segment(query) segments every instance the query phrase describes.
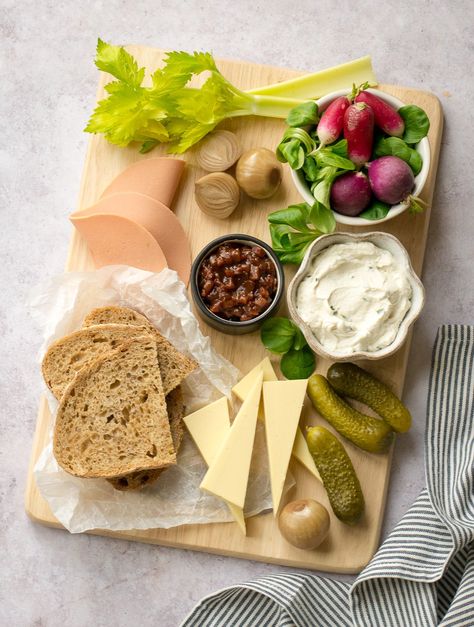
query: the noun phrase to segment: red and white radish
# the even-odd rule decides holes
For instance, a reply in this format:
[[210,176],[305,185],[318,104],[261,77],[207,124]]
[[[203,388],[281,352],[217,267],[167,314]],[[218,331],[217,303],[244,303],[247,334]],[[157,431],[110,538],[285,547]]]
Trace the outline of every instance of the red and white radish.
[[336,141],[342,132],[345,112],[351,103],[349,96],[341,96],[332,101],[323,113],[317,127],[317,134],[321,143],[321,147]]
[[358,166],[365,165],[369,160],[372,153],[373,141],[374,119],[374,114],[370,106],[364,103],[356,103],[350,105],[346,110],[344,116],[344,136],[348,144],[348,156],[350,160]]
[[367,91],[361,91],[355,98],[355,103],[364,102],[372,108],[374,114],[375,124],[388,135],[402,138],[405,128],[404,120],[394,108],[383,100],[375,95]]
[[414,175],[409,165],[401,159],[395,156],[383,156],[371,162],[368,166],[368,173],[370,185],[375,196],[381,201],[393,205],[409,198],[411,192],[414,186]]
[[331,188],[330,199],[331,208],[338,213],[349,216],[356,216],[362,212],[369,204],[372,196],[371,188],[367,176],[361,172],[349,172],[342,175],[335,180]]

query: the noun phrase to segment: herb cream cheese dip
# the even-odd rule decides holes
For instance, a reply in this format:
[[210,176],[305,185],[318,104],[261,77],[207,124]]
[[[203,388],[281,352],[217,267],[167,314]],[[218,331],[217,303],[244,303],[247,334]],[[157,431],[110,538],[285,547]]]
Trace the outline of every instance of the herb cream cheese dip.
[[332,352],[348,353],[362,351],[373,352],[388,346],[394,341],[401,323],[411,306],[412,291],[408,276],[408,269],[400,266],[391,253],[369,242],[352,242],[331,245],[318,254],[312,262],[306,275],[300,283],[296,297],[296,306],[300,316],[310,328],[321,345]]

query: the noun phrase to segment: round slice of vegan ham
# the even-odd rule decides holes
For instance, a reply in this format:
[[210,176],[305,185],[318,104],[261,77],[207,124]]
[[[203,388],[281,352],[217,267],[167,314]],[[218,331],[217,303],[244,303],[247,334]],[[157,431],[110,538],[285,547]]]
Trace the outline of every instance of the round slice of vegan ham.
[[[88,232],[87,236],[84,230],[84,225],[86,221],[92,218],[104,217],[125,219],[138,225],[150,236],[155,240],[165,257],[168,267],[176,271],[183,282],[187,285],[189,278],[191,266],[191,252],[188,239],[181,224],[173,212],[165,205],[147,195],[133,192],[111,194],[102,198],[93,206],[79,211],[71,215],[71,221],[85,237],[90,245],[88,237],[97,241],[97,236]],[[110,240],[118,241],[114,232],[115,224],[113,219],[107,222],[107,229],[102,231],[100,238],[104,244]],[[135,234],[134,239],[126,246],[121,246],[120,250],[123,255],[128,258],[139,254],[128,249],[140,245]],[[154,272],[155,260],[150,257],[142,255],[140,267]],[[124,224],[120,223],[120,237],[126,236],[126,232],[122,230]],[[126,260],[114,263],[128,263]],[[95,227],[99,226],[100,222],[95,222]],[[144,238],[143,247],[147,243]]]
[[116,193],[129,192],[135,192],[147,195],[170,208],[184,170],[184,160],[167,157],[155,157],[138,161],[124,169],[106,188],[102,194],[102,198]]
[[100,214],[81,216],[79,211],[71,216],[71,221],[86,241],[95,265],[98,268],[108,265],[123,264],[154,272],[159,272],[167,267],[166,257],[156,239],[144,228],[134,221],[124,217],[115,215]]

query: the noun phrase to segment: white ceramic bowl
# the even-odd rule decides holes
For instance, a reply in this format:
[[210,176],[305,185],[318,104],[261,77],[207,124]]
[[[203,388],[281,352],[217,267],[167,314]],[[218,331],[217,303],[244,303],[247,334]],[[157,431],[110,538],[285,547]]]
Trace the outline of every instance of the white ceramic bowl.
[[[392,206],[388,213],[384,218],[377,220],[368,220],[363,218],[347,216],[341,214],[333,211],[335,218],[338,223],[354,226],[366,226],[378,224],[398,216],[408,208],[408,202],[403,202]],[[415,185],[411,195],[417,196],[421,193],[425,184],[430,166],[430,149],[428,139],[425,137],[417,144],[416,149],[422,158],[423,162],[422,169],[415,178]],[[296,188],[305,201],[310,205],[314,203],[314,198],[304,178],[302,170],[291,170],[292,177]],[[379,90],[373,89],[366,90],[384,100],[396,109],[400,108],[406,104],[393,96]],[[335,98],[351,93],[351,88],[331,93],[316,101],[320,109],[325,109]]]
[[[355,361],[363,359],[374,360],[381,359],[393,354],[399,349],[406,339],[409,329],[420,314],[424,304],[424,286],[413,270],[408,253],[397,238],[384,232],[373,232],[362,234],[347,233],[339,232],[322,236],[313,242],[308,249],[302,262],[287,291],[287,299],[288,307],[291,317],[303,333],[310,347],[318,354],[334,361]],[[393,342],[385,348],[372,352],[361,351],[354,353],[332,353],[322,346],[313,333],[311,329],[300,317],[296,306],[297,291],[302,280],[307,274],[311,263],[315,256],[330,245],[352,242],[368,241],[381,248],[389,251],[393,256],[400,266],[407,269],[409,281],[412,289],[412,299],[411,306],[400,326]]]

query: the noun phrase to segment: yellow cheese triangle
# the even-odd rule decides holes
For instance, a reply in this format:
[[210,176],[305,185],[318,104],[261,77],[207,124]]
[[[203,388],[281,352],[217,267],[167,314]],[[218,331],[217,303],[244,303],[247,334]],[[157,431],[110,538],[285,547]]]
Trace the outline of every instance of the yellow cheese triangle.
[[313,458],[310,452],[306,441],[301,429],[297,429],[294,443],[293,447],[292,454],[300,463],[306,467],[308,471],[312,474],[320,481],[321,481],[320,475],[317,469]]
[[278,379],[269,358],[266,357],[243,377],[232,389],[233,393],[242,401],[246,399],[249,393],[258,377],[259,373],[263,373],[263,381],[275,381]]
[[[266,357],[250,371],[234,386],[232,390],[237,397],[242,401],[246,398],[259,372],[263,372],[263,381],[277,381],[278,378],[268,357]],[[302,464],[320,481],[320,477],[312,457],[309,452],[305,438],[300,428],[298,427],[296,434],[292,455]],[[264,421],[264,411],[262,402],[258,416],[259,420]]]
[[241,407],[222,446],[219,451],[214,461],[210,466],[201,484],[201,488],[243,509],[244,505],[249,475],[260,398],[263,378],[263,373],[259,373],[251,390]]
[[307,379],[300,380],[274,381],[263,383],[263,393],[265,417],[265,429],[268,454],[274,515],[276,516],[278,511],[294,442],[305,397],[307,385]]
[[[207,406],[202,408],[191,414],[183,418],[185,424],[207,465],[211,465],[230,430],[230,422],[227,397],[223,397]],[[235,520],[245,535],[246,531],[245,520],[242,509],[232,504],[227,502],[227,504]]]
[[230,421],[227,397],[223,397],[218,400],[210,404],[183,418],[185,424],[205,461],[208,466],[212,464],[230,429]]

